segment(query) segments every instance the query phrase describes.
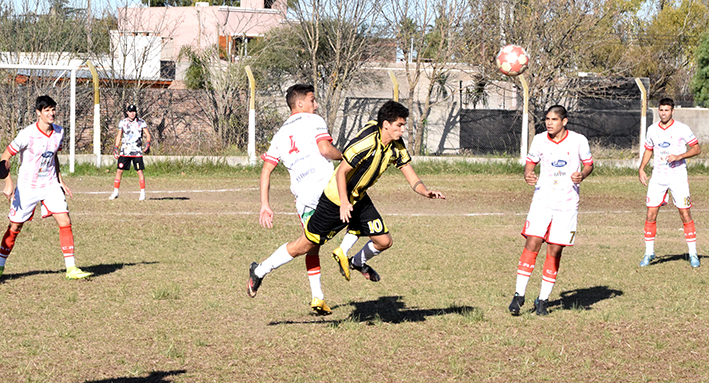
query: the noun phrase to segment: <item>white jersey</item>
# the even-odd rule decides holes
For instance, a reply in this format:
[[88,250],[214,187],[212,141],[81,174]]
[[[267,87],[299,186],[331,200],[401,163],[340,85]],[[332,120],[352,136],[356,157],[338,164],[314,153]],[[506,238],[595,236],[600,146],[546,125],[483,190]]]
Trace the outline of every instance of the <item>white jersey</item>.
[[532,204],[538,203],[555,210],[574,210],[578,208],[579,196],[579,185],[571,180],[571,174],[581,170],[581,163],[588,167],[594,163],[586,137],[578,133],[567,130],[567,136],[557,143],[553,141],[546,132],[538,134],[533,139],[527,158],[527,163],[541,164],[539,178],[536,185]]
[[120,156],[129,157],[142,157],[142,139],[143,129],[147,129],[147,125],[144,120],[137,118],[131,122],[127,117],[119,122],[118,128],[123,132],[121,141]]
[[277,165],[280,160],[289,171],[291,182],[291,190],[299,203],[313,208],[317,205],[319,198],[322,193],[334,170],[332,163],[321,154],[317,144],[323,140],[332,141],[323,118],[317,115],[308,113],[298,113],[289,117],[273,138],[269,150],[260,157],[265,161]]
[[20,154],[21,158],[17,182],[18,187],[38,188],[42,188],[59,183],[57,176],[57,164],[55,160],[55,156],[62,148],[62,143],[64,132],[63,128],[53,123],[49,135],[46,135],[39,127],[37,122],[24,128],[8,146],[7,148],[12,155]]
[[686,162],[684,159],[669,163],[666,158],[670,155],[679,155],[687,151],[687,146],[693,146],[698,144],[698,141],[689,127],[685,124],[678,121],[672,120],[668,126],[664,128],[660,126],[659,122],[652,125],[648,128],[646,137],[645,146],[645,150],[652,150],[654,153],[652,178],[658,177],[657,181],[666,183],[678,177],[682,179],[686,179]]

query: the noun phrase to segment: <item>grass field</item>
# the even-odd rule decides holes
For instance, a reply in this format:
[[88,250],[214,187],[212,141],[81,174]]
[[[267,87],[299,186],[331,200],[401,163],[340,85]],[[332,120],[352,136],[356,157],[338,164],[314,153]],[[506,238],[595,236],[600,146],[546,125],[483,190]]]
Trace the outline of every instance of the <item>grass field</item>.
[[517,263],[524,241],[519,234],[533,193],[520,174],[432,173],[423,177],[428,187],[446,193],[446,201],[423,199],[412,192],[399,172],[390,170],[370,192],[393,235],[395,246],[371,262],[383,278],[379,283],[369,282],[357,274],[346,283],[329,254],[342,235],[322,250],[323,286],[334,315],[319,318],[309,311],[310,294],[303,258],[298,258],[266,277],[256,299],[247,298],[245,287],[250,262],[262,260],[278,247],[301,233],[284,171],[275,174],[271,191],[276,218],[273,230],[259,227],[258,170],[162,172],[158,175],[147,170],[148,201],[138,203],[136,173],[126,173],[118,200],[108,202],[114,171],[64,175],[75,196],[70,202],[78,266],[97,274],[88,281],[65,281],[56,225],[51,218],[27,223],[0,279],[0,381],[7,382],[538,382],[709,382],[709,323],[706,269],[709,238],[709,175],[691,175],[699,253],[705,266],[692,270],[685,258],[686,248],[677,211],[671,206],[662,209],[658,221],[657,260],[643,270],[637,266],[643,254],[644,189],[633,175],[614,175],[601,169],[583,183],[577,244],[565,252],[547,318],[528,313],[541,281],[540,266],[530,281],[524,315],[512,318],[506,310],[514,290]]

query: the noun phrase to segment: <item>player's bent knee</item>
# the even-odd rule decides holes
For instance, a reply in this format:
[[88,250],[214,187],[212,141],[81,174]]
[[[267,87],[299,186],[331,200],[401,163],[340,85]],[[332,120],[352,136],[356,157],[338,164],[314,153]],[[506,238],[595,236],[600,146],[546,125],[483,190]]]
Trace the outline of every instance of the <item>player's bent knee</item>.
[[385,235],[370,237],[373,243],[375,248],[379,251],[383,251],[393,246],[393,240],[391,236],[392,235],[386,234]]

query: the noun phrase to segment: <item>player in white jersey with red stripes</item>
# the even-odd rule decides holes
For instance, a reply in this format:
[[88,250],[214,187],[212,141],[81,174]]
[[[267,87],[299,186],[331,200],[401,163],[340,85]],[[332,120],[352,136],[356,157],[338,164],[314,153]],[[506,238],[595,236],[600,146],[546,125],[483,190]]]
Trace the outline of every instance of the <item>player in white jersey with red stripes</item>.
[[[586,136],[565,129],[568,122],[566,109],[556,104],[547,111],[545,121],[547,132],[537,134],[532,141],[526,161],[524,176],[527,183],[535,187],[535,191],[522,235],[526,237],[525,246],[518,264],[516,291],[508,310],[514,315],[518,315],[524,303],[527,284],[535,266],[537,256],[543,243],[547,243],[547,252],[543,270],[542,281],[539,297],[535,300],[534,309],[537,315],[547,315],[548,299],[556,280],[563,248],[567,246],[573,246],[576,235],[580,184],[593,171],[593,160]],[[533,172],[540,163],[540,172],[539,177]]]
[[[291,190],[296,199],[296,207],[302,226],[313,213],[320,197],[334,170],[331,160],[342,160],[341,152],[332,145],[332,138],[322,117],[314,114],[318,106],[312,85],[296,84],[289,88],[286,95],[286,100],[292,113],[273,138],[269,149],[261,157],[264,161],[260,182],[261,207],[259,223],[263,226],[271,229],[274,215],[269,202],[270,175],[280,161],[289,171],[291,183]],[[312,293],[311,308],[320,315],[330,314],[331,310],[325,303],[320,281],[321,275],[318,247],[306,255],[305,260]],[[357,236],[348,233],[356,241]]]
[[37,203],[41,203],[42,218],[52,215],[59,226],[60,242],[67,270],[65,275],[69,279],[80,279],[88,277],[93,273],[83,271],[75,266],[73,233],[65,193],[72,195],[70,190],[64,183],[60,172],[57,154],[62,148],[64,129],[54,123],[56,111],[56,103],[51,97],[44,95],[36,99],[37,122],[28,126],[19,132],[17,136],[7,147],[1,157],[0,161],[7,161],[16,154],[20,154],[21,158],[16,189],[13,185],[11,176],[7,176],[3,192],[11,203],[9,216],[10,224],[0,243],[0,276],[4,270],[5,263],[25,222],[32,219]]
[[[646,199],[647,212],[644,230],[646,248],[644,256],[640,263],[641,267],[647,266],[655,258],[654,243],[656,232],[656,220],[660,207],[668,202],[668,191],[671,193],[674,205],[678,208],[680,217],[683,223],[685,237],[688,247],[690,265],[695,268],[700,266],[696,245],[696,232],[695,225],[690,212],[691,202],[687,174],[686,159],[700,154],[701,149],[695,136],[687,125],[673,119],[674,109],[674,100],[665,98],[659,101],[658,112],[661,121],[650,126],[647,131],[644,154],[639,169],[639,178],[641,183],[648,187]],[[654,155],[652,178],[648,179],[644,169]]]

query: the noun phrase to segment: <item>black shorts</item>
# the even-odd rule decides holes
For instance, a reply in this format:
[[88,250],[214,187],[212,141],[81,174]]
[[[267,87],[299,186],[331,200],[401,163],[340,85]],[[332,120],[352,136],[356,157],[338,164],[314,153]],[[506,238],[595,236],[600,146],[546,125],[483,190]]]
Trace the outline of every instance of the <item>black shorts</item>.
[[129,170],[132,161],[134,167],[136,171],[144,170],[145,166],[142,157],[133,157],[119,156],[118,161],[117,168],[120,170]]
[[[318,245],[322,245],[331,239],[340,231],[348,225],[348,223],[342,222],[340,218],[340,207],[328,199],[323,192],[314,213],[307,221],[305,227],[305,234],[308,240]],[[370,236],[381,235],[389,233],[388,229],[379,213],[376,209],[368,195],[365,195],[363,199],[359,201],[354,205],[349,223],[349,232],[361,236]]]

